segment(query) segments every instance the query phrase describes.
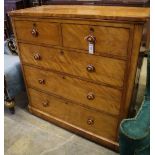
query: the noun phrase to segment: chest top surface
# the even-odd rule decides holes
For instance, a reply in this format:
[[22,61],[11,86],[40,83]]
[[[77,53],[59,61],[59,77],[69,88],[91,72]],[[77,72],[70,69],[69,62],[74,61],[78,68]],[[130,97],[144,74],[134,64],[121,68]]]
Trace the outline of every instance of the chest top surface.
[[18,10],[12,11],[10,12],[10,16],[23,16],[38,17],[42,17],[61,18],[74,18],[93,19],[111,20],[130,21],[137,21],[142,22],[146,21],[149,17],[149,8],[132,7],[104,6],[99,6],[73,5],[41,5],[43,6],[29,8],[25,9]]

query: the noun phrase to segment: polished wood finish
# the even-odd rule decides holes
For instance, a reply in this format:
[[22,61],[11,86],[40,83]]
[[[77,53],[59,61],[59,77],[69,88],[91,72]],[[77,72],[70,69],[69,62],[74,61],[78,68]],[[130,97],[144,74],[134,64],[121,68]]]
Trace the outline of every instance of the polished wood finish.
[[77,6],[71,5],[72,6],[66,5],[43,5],[43,6],[21,10],[14,11],[10,12],[10,15],[13,16],[21,16],[40,17],[48,17],[53,18],[51,17],[62,18],[79,18],[96,19],[115,20],[119,20],[124,21],[122,20],[129,21],[146,21],[147,18],[148,20],[149,14],[149,9],[147,8],[129,7],[125,7],[105,6],[87,6],[75,5]]
[[[22,68],[29,98],[29,108],[30,112],[38,116],[76,133],[110,148],[118,151],[118,134],[119,124],[121,120],[128,117],[129,108],[131,104],[132,95],[136,76],[137,63],[141,41],[143,27],[149,18],[149,8],[123,7],[79,6],[43,6],[11,12],[13,26],[18,44],[19,53],[22,64]],[[91,45],[89,49],[87,45]]]
[[[137,68],[138,63],[138,59],[139,53],[135,51],[139,51],[141,42],[143,28],[142,25],[138,24],[140,25],[135,25],[133,40],[134,40],[132,48],[132,54],[130,58],[130,63],[128,65],[128,69],[127,76],[128,76],[130,77],[126,77],[127,81],[127,88],[129,89],[126,89],[127,92],[126,96],[124,104],[125,103],[124,109],[123,109],[125,117],[124,115],[123,118],[126,117],[127,117],[128,110],[131,103],[132,93],[134,85]],[[122,115],[124,114],[122,113],[121,113]]]
[[114,141],[109,139],[102,136],[100,136],[98,135],[78,127],[63,120],[53,116],[47,113],[42,111],[37,108],[31,107],[33,106],[28,105],[29,111],[35,115],[44,119],[53,123],[70,131],[86,138],[102,145],[112,149],[116,151],[118,151],[118,147],[119,147],[118,143]]
[[[125,61],[110,58],[91,55],[85,54],[83,51],[83,54],[77,52],[58,49],[32,45],[26,44],[21,44],[20,42],[19,47],[21,52],[21,56],[23,61],[23,63],[28,64],[34,65],[48,69],[52,69],[58,71],[82,77],[107,84],[114,86],[121,87],[123,87],[123,82],[125,69],[126,65]],[[91,69],[90,70],[91,66],[93,71],[90,71]]]
[[[116,130],[117,126],[117,119],[114,117],[98,113],[92,110],[87,110],[86,108],[82,107],[77,104],[74,104],[70,102],[64,102],[64,100],[56,98],[34,90],[29,88],[31,106],[37,109],[45,112],[64,121],[74,125],[85,130],[90,132],[95,133],[100,136],[110,139],[115,140],[115,133],[112,131]],[[42,105],[44,102],[48,102],[48,106],[44,107],[46,106]]]
[[[63,45],[65,47],[87,50],[88,50],[88,46],[89,42],[94,42],[95,53],[104,53],[113,55],[126,56],[127,56],[128,43],[129,39],[129,29],[123,28],[103,26],[96,26],[84,25],[66,24],[62,24]],[[88,41],[89,36],[87,35],[92,35],[92,39],[93,38],[95,37],[94,41]]]
[[28,41],[36,43],[44,43],[54,45],[60,45],[60,37],[59,39],[60,29],[59,24],[55,23],[44,22],[40,22],[24,21],[16,21],[15,24],[16,29],[17,29],[16,33],[17,35],[17,39],[19,40]]
[[[102,86],[85,81],[74,78],[61,74],[45,71],[31,67],[27,66],[24,66],[24,70],[28,87],[34,88],[54,94],[58,95],[75,102],[80,103],[88,107],[89,107],[109,113],[114,115],[118,115],[119,113],[120,104],[121,100],[121,91],[119,90],[108,87]],[[90,97],[89,99],[90,93],[93,93],[94,98]]]

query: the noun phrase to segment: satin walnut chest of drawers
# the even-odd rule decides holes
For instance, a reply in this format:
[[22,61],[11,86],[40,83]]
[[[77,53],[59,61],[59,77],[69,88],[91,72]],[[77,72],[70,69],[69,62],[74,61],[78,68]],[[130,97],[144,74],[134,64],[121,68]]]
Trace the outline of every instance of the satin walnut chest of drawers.
[[113,7],[103,6],[53,6],[48,5],[9,12],[11,17],[18,48],[29,99],[29,110],[31,113],[69,130],[117,151],[118,147],[118,135],[119,123],[123,118],[127,118],[131,102],[134,84],[136,77],[136,73],[138,57],[143,29],[144,24],[149,18],[149,8],[143,8]]

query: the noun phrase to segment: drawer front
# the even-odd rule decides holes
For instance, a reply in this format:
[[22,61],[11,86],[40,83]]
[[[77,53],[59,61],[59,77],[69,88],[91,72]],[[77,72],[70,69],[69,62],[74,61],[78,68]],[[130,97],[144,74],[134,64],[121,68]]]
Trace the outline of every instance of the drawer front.
[[89,44],[88,40],[92,41],[93,43],[93,39],[89,36],[93,36],[94,39],[95,37],[95,44],[94,42],[95,48],[95,52],[100,54],[102,53],[119,56],[126,57],[127,55],[128,44],[129,38],[129,29],[125,28],[112,27],[96,26],[83,25],[67,24],[62,24],[63,44],[64,47],[68,47],[72,48],[88,50],[88,46]]
[[31,42],[36,43],[48,44],[55,45],[60,45],[60,28],[59,24],[55,23],[46,22],[42,22],[24,21],[15,21],[15,26],[17,38],[19,40]]
[[122,87],[123,85],[125,66],[125,62],[126,61],[109,58],[99,56],[89,55],[87,54],[68,51],[63,51],[58,49],[42,47],[43,46],[37,46],[25,44],[19,44],[21,55],[23,62],[26,63],[35,65],[49,69],[53,69],[62,72],[82,77],[99,82],[102,82],[111,85],[115,86]]
[[114,115],[118,115],[119,113],[121,98],[121,91],[116,89],[111,88],[95,84],[74,78],[51,72],[40,70],[32,67],[24,66],[25,74],[27,82],[29,87],[33,88],[34,87],[39,89],[45,91],[61,96],[67,99],[71,100],[88,107],[106,112]]
[[60,119],[83,129],[92,133],[96,133],[94,134],[113,140],[115,140],[116,135],[117,125],[118,121],[116,117],[114,117],[95,112],[96,111],[90,110],[89,110],[76,104],[70,103],[71,102],[66,102],[61,99],[51,96],[45,94],[32,89],[29,89],[30,99],[31,106],[44,112]]

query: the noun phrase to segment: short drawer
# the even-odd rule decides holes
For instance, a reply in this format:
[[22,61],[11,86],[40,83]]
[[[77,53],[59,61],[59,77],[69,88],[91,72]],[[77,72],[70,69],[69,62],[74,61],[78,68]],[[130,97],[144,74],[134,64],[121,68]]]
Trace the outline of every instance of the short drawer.
[[103,83],[118,87],[123,87],[124,78],[124,74],[126,65],[126,62],[122,60],[114,59],[105,57],[90,55],[82,53],[78,53],[73,51],[65,51],[57,49],[38,46],[26,44],[19,44],[21,55],[24,64],[25,63],[35,65],[49,69],[51,69],[62,72],[81,77],[85,78],[99,82],[103,82]]
[[129,37],[129,29],[125,28],[114,27],[96,26],[69,24],[62,24],[63,45],[65,47],[66,47],[78,49],[88,50],[88,40],[94,42],[95,53],[114,55],[116,56],[125,57],[127,56],[128,45]]
[[42,22],[30,21],[22,21],[18,20],[16,21],[15,22],[15,26],[17,38],[19,40],[26,41],[34,43],[48,44],[55,45],[60,45],[60,27],[58,23],[51,23],[46,21]]
[[74,78],[60,74],[55,73],[47,71],[40,70],[32,67],[26,66],[24,66],[25,75],[28,86],[29,87],[34,88],[58,95],[62,97],[80,104],[86,107],[102,111],[109,113],[113,115],[118,115],[119,113],[121,98],[122,92],[119,90],[104,86],[85,81]]
[[28,89],[30,97],[30,105],[35,108],[41,111],[64,121],[71,124],[72,125],[74,125],[88,132],[90,132],[103,137],[113,140],[115,140],[116,136],[117,125],[118,121],[116,117],[114,117],[95,112],[95,111],[87,109],[76,104],[70,103],[72,102],[66,102],[63,100],[40,92],[33,89]]

